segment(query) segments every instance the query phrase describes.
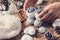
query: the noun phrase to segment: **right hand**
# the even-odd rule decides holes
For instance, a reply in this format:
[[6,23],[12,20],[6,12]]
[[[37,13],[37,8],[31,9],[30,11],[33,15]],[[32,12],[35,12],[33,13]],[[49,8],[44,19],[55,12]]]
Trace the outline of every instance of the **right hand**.
[[53,3],[45,7],[43,10],[38,16],[41,20],[46,21],[53,21],[60,16],[60,2],[57,2]]

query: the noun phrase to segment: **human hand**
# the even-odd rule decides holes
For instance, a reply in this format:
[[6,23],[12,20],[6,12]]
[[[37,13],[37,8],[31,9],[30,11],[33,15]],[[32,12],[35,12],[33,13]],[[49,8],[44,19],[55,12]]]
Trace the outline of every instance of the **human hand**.
[[38,16],[41,20],[46,21],[52,21],[56,19],[60,14],[60,2],[56,2],[54,3],[53,3],[44,8],[43,10]]
[[25,2],[23,8],[24,12],[26,12],[26,11],[30,6],[34,6],[38,0],[25,0]]

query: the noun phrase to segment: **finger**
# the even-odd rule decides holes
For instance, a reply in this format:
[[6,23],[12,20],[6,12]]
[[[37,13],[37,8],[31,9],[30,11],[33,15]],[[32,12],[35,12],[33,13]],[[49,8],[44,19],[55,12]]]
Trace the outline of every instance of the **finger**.
[[52,21],[52,19],[55,15],[52,14],[48,19],[50,21]]
[[44,10],[37,16],[40,18],[44,16],[48,11],[49,10]]
[[58,15],[58,14],[55,13],[54,17],[51,19],[52,21],[56,19]]
[[24,3],[23,9],[25,13],[25,11],[26,11],[28,7],[27,3]]
[[44,15],[41,19],[42,20],[48,20],[49,16],[52,15],[53,11],[54,10],[50,10],[49,12]]
[[48,20],[51,21],[52,21],[52,18],[56,15],[53,11],[52,15],[49,16]]

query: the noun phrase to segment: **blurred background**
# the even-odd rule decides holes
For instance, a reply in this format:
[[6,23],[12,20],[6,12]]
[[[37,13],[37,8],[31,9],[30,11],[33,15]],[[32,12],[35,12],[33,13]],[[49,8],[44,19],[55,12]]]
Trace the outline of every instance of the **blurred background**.
[[9,10],[9,7],[13,2],[17,8],[18,9],[24,8],[23,7],[24,0],[0,0],[0,11],[5,11]]

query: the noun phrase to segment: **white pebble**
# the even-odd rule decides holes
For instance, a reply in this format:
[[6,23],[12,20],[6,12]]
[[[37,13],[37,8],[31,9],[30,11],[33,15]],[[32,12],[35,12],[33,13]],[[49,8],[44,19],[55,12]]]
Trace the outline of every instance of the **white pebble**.
[[47,30],[46,29],[45,27],[40,27],[38,30],[38,32],[43,33]]
[[34,24],[34,20],[29,18],[25,21],[30,25]]
[[34,35],[35,35],[36,31],[34,27],[32,26],[28,26],[30,27],[27,27],[24,31],[25,34]]
[[43,4],[41,3],[45,0],[38,0],[36,4]]
[[54,24],[52,24],[55,29],[58,25],[60,28],[60,19],[56,19],[53,23]]
[[30,36],[25,34],[25,35],[22,36],[21,40],[32,40],[34,39]]
[[41,26],[42,25],[42,21],[40,20],[35,20],[34,22],[34,26]]

